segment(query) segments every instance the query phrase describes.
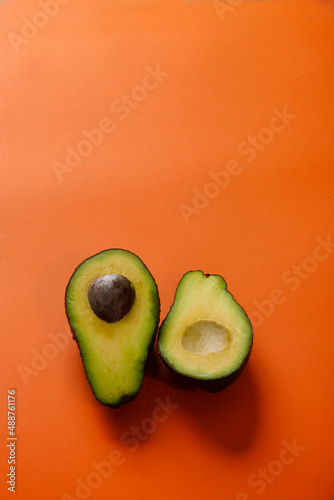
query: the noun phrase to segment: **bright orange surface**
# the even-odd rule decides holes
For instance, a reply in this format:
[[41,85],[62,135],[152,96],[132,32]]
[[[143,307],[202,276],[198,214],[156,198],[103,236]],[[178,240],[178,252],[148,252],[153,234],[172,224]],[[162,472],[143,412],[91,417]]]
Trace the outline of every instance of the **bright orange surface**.
[[[41,16],[41,3],[30,0],[3,0],[0,5],[1,103],[1,179],[0,274],[1,286],[0,499],[12,498],[5,481],[8,470],[7,389],[16,388],[16,499],[181,500],[257,500],[334,500],[333,305],[333,241],[334,23],[333,2],[323,0],[231,2],[225,13],[210,2],[149,2],[148,8],[133,9],[130,0],[124,12],[114,0],[68,1]],[[63,302],[66,283],[77,264],[93,253],[112,247],[128,248],[142,258],[158,282],[164,319],[181,275],[192,268],[224,275],[231,292],[249,314],[254,326],[254,346],[248,367],[238,381],[223,393],[211,394],[194,390],[168,373],[155,351],[149,363],[142,389],[135,402],[114,411],[95,401],[84,374],[76,344],[68,338]],[[82,154],[66,165],[67,148],[79,149]],[[99,127],[104,131],[91,136],[92,146],[83,134]],[[174,406],[167,412],[157,407],[168,400]],[[27,27],[27,19],[41,25],[36,29]],[[99,474],[95,465],[107,461]],[[128,93],[131,101],[119,108]],[[132,436],[139,426],[141,438]]]

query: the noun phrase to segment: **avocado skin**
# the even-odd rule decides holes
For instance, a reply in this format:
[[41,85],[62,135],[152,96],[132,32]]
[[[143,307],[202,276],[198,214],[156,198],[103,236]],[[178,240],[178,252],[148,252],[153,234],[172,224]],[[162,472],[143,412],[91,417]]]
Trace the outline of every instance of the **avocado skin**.
[[235,371],[229,375],[218,379],[214,379],[208,380],[199,379],[185,375],[181,373],[172,367],[163,357],[160,351],[158,350],[162,360],[164,364],[170,372],[177,375],[180,380],[188,381],[191,382],[194,387],[211,393],[216,393],[224,391],[228,387],[234,383],[242,373],[248,362],[252,348],[252,344],[249,351],[249,352],[242,365]]
[[252,348],[251,344],[248,354],[240,368],[226,377],[219,379],[207,380],[193,379],[199,388],[205,391],[212,393],[216,393],[221,392],[234,383],[239,377],[246,366],[248,362]]
[[[100,254],[108,250],[121,250],[133,255],[142,261],[138,255],[131,251],[119,248],[112,248],[103,250],[83,260],[74,270],[67,284],[65,292],[65,311],[72,335],[73,340],[75,341],[78,347],[84,370],[87,380],[94,396],[102,405],[115,409],[135,400],[142,386],[142,384],[137,392],[133,394],[126,394],[122,395],[116,404],[105,403],[97,397],[91,384],[86,372],[85,364],[83,361],[83,357],[75,331],[72,327],[66,305],[67,290],[72,279],[79,267],[86,262]],[[144,265],[151,276],[157,288],[157,315],[155,327],[150,343],[147,348],[147,352],[143,368],[144,374],[148,357],[151,354],[157,334],[160,320],[161,304],[159,292],[157,284],[153,276],[150,272],[145,264]]]
[[[251,342],[247,356],[240,367],[229,375],[219,378],[206,380],[193,377],[184,374],[175,369],[173,366],[166,361],[159,347],[159,334],[158,335],[158,352],[164,364],[168,369],[171,372],[177,375],[180,380],[185,380],[192,383],[194,387],[212,393],[216,393],[221,392],[234,383],[239,377],[248,363],[253,345],[253,330],[252,333]],[[175,293],[173,302],[169,310],[161,324],[159,329],[159,333],[168,317],[173,307],[176,295]],[[193,271],[191,270],[184,274],[179,281],[178,285],[187,274],[199,271],[205,276],[209,278],[210,274],[206,274],[199,270]]]
[[[142,383],[137,393],[132,394],[126,394],[122,396],[116,404],[112,404],[106,403],[100,400],[96,395],[88,377],[86,371],[81,350],[74,331],[70,324],[70,328],[72,335],[73,339],[77,344],[85,373],[88,382],[91,390],[96,399],[103,405],[112,408],[116,409],[125,404],[134,401],[140,391]],[[148,348],[144,366],[144,374],[148,358],[152,352],[158,329],[160,312],[161,308],[160,301],[160,297],[158,306],[159,308],[158,318],[155,330]]]

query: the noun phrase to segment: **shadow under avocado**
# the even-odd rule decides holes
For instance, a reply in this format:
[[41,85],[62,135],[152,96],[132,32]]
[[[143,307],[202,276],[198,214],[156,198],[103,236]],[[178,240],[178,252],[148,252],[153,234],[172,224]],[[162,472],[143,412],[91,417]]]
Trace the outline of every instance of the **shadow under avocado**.
[[198,426],[201,433],[207,435],[216,445],[224,447],[236,452],[241,452],[249,447],[254,440],[259,423],[260,413],[260,397],[251,360],[236,381],[222,392],[212,393],[196,388],[193,381],[169,371],[160,360],[156,360],[160,362],[159,378],[171,388],[175,388],[183,392],[177,394],[180,404],[179,410],[188,418],[191,423]]
[[209,438],[213,440],[216,445],[224,447],[236,452],[241,452],[249,448],[254,440],[258,426],[259,418],[259,397],[256,387],[256,383],[251,365],[247,365],[244,371],[234,383],[223,391],[219,393],[212,394],[199,389],[191,396],[185,397],[182,406],[182,410],[187,416],[190,419],[200,427],[201,432],[205,432]]
[[[105,408],[104,413],[105,417],[117,430],[113,432],[124,445],[124,438],[133,436],[133,432],[138,432],[138,440],[144,444],[154,438],[154,428],[161,425],[153,422],[155,411],[160,411],[159,415],[162,419],[164,409],[173,418],[172,414],[181,412],[189,420],[189,424],[217,446],[236,453],[244,451],[252,445],[259,423],[260,400],[255,377],[250,362],[236,381],[222,392],[213,394],[196,388],[191,380],[172,372],[165,367],[155,348],[147,360],[144,380],[141,390],[134,401],[117,409]],[[161,409],[157,410],[160,405]]]

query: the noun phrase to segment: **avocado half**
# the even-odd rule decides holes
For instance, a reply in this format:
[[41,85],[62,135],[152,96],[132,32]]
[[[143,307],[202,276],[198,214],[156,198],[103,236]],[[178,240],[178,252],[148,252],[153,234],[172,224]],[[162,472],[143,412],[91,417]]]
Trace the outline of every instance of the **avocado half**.
[[138,256],[126,250],[120,249],[108,249],[86,259],[76,268],[70,279],[65,292],[65,306],[67,318],[81,355],[86,376],[96,399],[103,404],[115,408],[134,399],[141,388],[146,360],[155,340],[160,316],[160,303],[157,285],[149,270]]
[[195,380],[197,386],[210,392],[218,392],[223,390],[236,380],[246,365],[250,355],[253,339],[252,326],[245,312],[227,289],[227,284],[221,276],[205,274],[201,271],[190,271],[183,276],[179,283],[175,293],[174,301],[168,314],[162,323],[158,335],[158,351],[166,365],[177,373]]

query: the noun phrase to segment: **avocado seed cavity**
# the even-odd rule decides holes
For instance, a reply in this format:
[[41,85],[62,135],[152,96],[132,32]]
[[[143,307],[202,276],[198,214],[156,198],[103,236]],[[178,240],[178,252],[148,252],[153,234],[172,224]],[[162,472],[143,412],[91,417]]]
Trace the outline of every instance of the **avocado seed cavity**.
[[186,328],[181,340],[181,344],[186,351],[193,353],[207,354],[221,351],[228,348],[230,346],[231,340],[229,332],[221,325],[211,320],[199,320]]

